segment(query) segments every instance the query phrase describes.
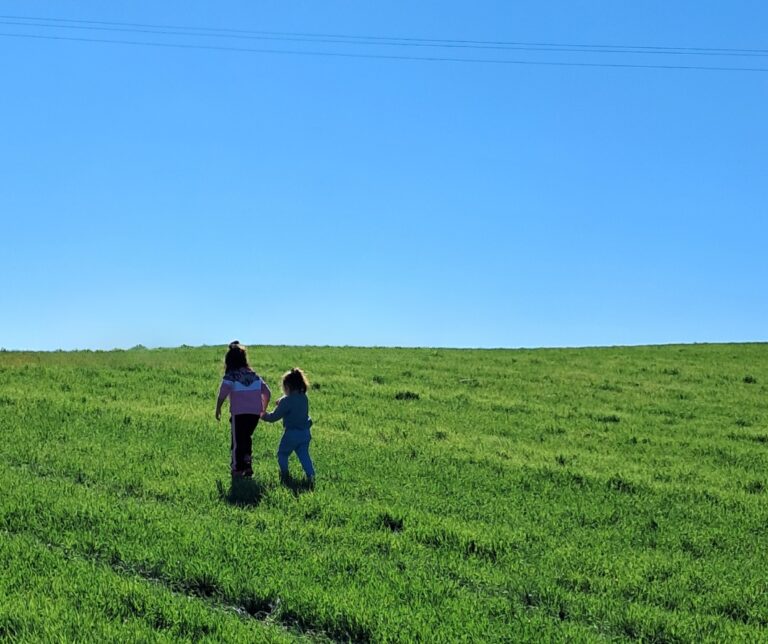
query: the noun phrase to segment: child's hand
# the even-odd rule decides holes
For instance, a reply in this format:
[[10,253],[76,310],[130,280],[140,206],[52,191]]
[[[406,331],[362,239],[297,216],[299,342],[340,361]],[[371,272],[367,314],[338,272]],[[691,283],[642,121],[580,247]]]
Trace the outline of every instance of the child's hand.
[[215,413],[215,417],[217,421],[220,421],[221,417],[221,410],[219,409],[217,409]]

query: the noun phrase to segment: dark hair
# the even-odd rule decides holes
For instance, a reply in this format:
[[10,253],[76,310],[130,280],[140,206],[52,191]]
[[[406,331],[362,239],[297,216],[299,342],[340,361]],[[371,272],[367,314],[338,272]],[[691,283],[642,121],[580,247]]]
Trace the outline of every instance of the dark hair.
[[283,375],[282,383],[287,391],[294,392],[306,393],[309,386],[308,381],[303,371],[299,368],[294,368]]
[[243,346],[236,340],[229,344],[228,350],[224,358],[225,366],[225,373],[228,372],[243,368],[250,368],[248,361],[246,347]]

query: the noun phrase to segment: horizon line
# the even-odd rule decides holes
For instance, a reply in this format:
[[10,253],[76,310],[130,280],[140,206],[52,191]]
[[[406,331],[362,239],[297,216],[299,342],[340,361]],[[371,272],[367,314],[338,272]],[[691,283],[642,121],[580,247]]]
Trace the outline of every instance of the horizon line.
[[[738,340],[734,341],[668,342],[627,344],[583,345],[530,345],[508,346],[451,346],[429,345],[374,345],[292,344],[272,344],[258,343],[254,344],[244,343],[247,348],[309,348],[354,349],[431,350],[467,351],[505,351],[550,350],[604,349],[699,346],[761,345],[768,344],[768,340]],[[138,344],[130,347],[92,348],[21,349],[0,347],[0,353],[103,353],[141,351],[166,351],[188,349],[225,348],[228,343],[191,345],[183,343],[175,346],[149,346]]]

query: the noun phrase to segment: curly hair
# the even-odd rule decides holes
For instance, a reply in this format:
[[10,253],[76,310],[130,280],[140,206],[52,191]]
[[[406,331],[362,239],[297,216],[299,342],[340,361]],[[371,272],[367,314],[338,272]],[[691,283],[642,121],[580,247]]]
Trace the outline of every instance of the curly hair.
[[282,383],[286,391],[295,392],[306,393],[309,387],[309,383],[304,373],[300,368],[296,367],[285,373],[282,379]]

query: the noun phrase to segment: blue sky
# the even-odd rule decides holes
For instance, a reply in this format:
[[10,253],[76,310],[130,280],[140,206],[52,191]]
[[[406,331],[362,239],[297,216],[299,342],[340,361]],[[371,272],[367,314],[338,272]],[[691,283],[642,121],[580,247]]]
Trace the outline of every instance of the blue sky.
[[[298,56],[0,37],[0,122],[0,346],[10,349],[98,348],[222,344],[236,337],[245,343],[486,347],[563,346],[766,340],[768,208],[768,73],[586,67],[558,67]],[[237,29],[447,39],[753,49],[767,49],[768,6],[763,2],[323,2],[39,2],[0,2],[2,15]],[[328,51],[505,58],[511,60],[768,67],[768,57],[663,56],[376,47],[212,39],[0,25],[0,32]]]

